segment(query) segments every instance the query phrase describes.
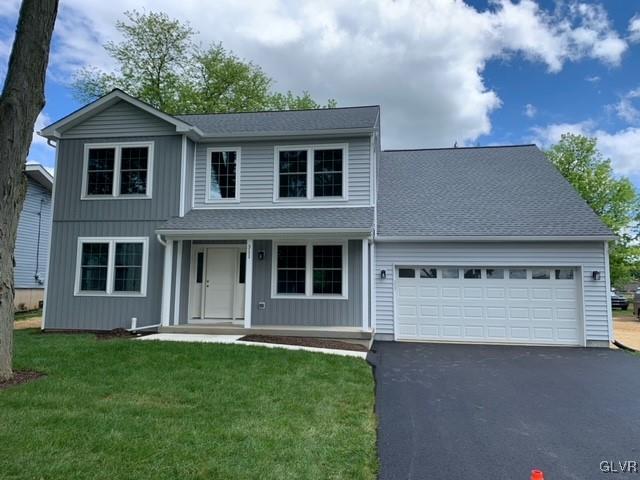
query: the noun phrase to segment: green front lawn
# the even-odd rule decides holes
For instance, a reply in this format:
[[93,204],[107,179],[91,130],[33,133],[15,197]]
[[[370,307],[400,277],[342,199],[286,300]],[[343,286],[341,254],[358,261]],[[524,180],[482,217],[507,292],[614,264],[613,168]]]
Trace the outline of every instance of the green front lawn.
[[33,318],[42,316],[42,309],[36,309],[38,310],[33,310],[21,312],[15,312],[14,316],[14,320],[17,321],[27,320]]
[[4,479],[216,479],[322,479],[373,479],[377,470],[373,379],[370,367],[359,359],[259,347],[122,340],[96,340],[93,335],[42,334],[31,329],[15,333],[15,369],[44,371],[48,377],[0,391],[0,476]]
[[615,320],[616,318],[625,319],[623,318],[631,319],[635,317],[634,313],[635,309],[634,304],[630,302],[628,309],[626,310],[616,309],[612,309],[612,314]]

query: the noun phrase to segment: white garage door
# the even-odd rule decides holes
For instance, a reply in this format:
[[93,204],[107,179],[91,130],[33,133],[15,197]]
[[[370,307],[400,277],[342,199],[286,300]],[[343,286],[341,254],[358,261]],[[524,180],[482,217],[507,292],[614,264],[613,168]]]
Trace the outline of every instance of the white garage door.
[[396,338],[406,340],[420,340],[495,343],[556,344],[573,345],[582,344],[577,269],[562,267],[450,267],[408,266],[398,268],[396,272]]

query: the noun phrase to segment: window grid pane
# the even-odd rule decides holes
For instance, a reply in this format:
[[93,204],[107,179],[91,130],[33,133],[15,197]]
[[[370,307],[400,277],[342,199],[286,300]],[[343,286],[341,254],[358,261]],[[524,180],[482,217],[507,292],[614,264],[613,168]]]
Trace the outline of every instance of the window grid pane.
[[486,269],[487,279],[504,279],[504,269]]
[[143,243],[116,243],[114,282],[114,291],[133,292],[140,292],[141,288],[142,268]]
[[467,279],[480,279],[481,277],[481,269],[464,269],[464,278]]
[[527,270],[525,269],[510,269],[509,272],[509,279],[515,279],[517,280],[522,279],[526,279],[527,277]]
[[235,151],[228,151],[224,152],[212,152],[210,162],[211,167],[210,190],[209,194],[211,199],[221,199],[236,198],[236,181],[237,155]]
[[106,292],[108,268],[109,243],[83,243],[81,257],[81,272],[80,291],[101,291]]
[[300,150],[298,151],[281,151],[279,154],[279,196],[283,198],[303,198],[307,196],[307,150]]
[[281,245],[277,247],[277,294],[305,294],[305,290],[306,284],[305,280],[306,274],[306,247],[303,245]]
[[332,149],[328,150],[314,150],[314,196],[318,197],[333,196],[342,197],[343,181],[343,168],[342,149]]
[[555,278],[558,280],[573,280],[574,278],[574,274],[573,269],[556,269],[555,272]]
[[421,268],[420,271],[420,278],[432,279],[436,279],[437,277],[437,269],[435,268]]
[[342,294],[342,245],[313,245],[313,294],[325,294],[338,295]]
[[550,273],[548,269],[533,269],[532,272],[532,279],[537,280],[539,280],[550,279]]
[[88,154],[87,177],[87,195],[112,195],[113,191],[114,168],[115,160],[115,148],[90,148]]
[[147,191],[148,148],[149,147],[124,147],[121,151],[121,162],[120,195],[145,195]]

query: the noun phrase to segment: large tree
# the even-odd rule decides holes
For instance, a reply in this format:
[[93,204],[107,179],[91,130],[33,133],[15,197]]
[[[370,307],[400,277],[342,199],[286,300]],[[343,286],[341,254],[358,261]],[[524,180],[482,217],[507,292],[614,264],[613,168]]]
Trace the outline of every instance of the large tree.
[[23,0],[20,13],[6,77],[0,100],[0,173],[0,381],[9,379],[12,375],[13,328],[14,314],[14,249],[18,222],[26,190],[24,167],[31,142],[36,119],[45,104],[44,85],[52,34],[57,13],[58,0]]
[[638,244],[640,237],[640,198],[632,182],[628,178],[615,176],[610,161],[598,151],[596,139],[574,134],[564,134],[559,142],[546,152],[547,156],[609,228],[618,236],[618,240],[610,243],[610,264],[612,285],[621,287],[631,279],[640,262],[640,248]]
[[[291,92],[281,93],[273,91],[273,81],[259,66],[241,59],[218,44],[201,47],[194,42],[195,33],[190,25],[171,18],[165,13],[142,13],[135,11],[125,12],[126,21],[118,21],[115,26],[124,38],[120,43],[109,42],[104,45],[107,52],[114,60],[117,67],[115,72],[107,72],[91,67],[80,70],[76,76],[73,86],[77,98],[83,102],[91,101],[115,88],[119,88],[170,114],[249,111],[273,109],[278,110],[324,107],[312,98],[308,92],[297,95]],[[326,106],[334,106],[336,101],[328,100]]]

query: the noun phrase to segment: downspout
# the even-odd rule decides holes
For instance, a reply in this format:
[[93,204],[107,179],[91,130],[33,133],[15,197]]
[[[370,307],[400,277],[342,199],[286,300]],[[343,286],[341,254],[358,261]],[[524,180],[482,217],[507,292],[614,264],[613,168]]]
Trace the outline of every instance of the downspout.
[[39,285],[41,285],[45,282],[40,278],[39,269],[39,259],[40,249],[41,231],[42,213],[43,209],[43,205],[45,201],[44,198],[41,198],[40,203],[40,209],[38,213],[37,212],[38,218],[38,232],[37,236],[36,259],[36,265],[34,274],[34,278]]

